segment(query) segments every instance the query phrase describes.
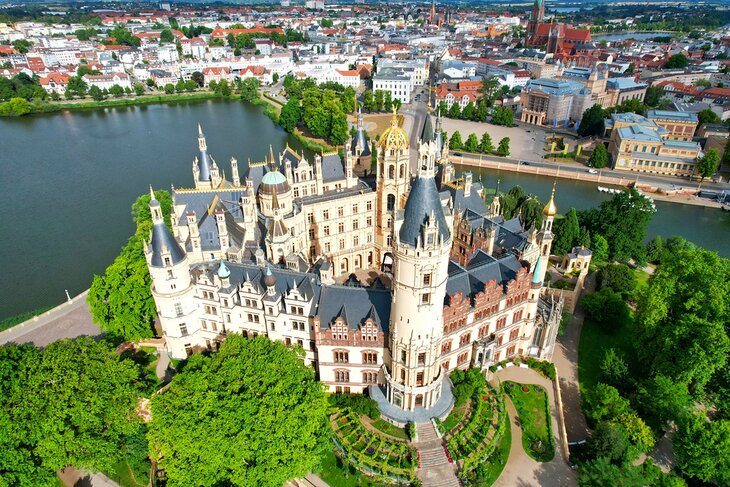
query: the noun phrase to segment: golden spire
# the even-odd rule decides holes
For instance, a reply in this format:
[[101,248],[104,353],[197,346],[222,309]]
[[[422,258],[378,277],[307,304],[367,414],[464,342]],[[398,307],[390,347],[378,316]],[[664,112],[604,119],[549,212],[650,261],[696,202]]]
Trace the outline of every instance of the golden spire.
[[270,156],[270,162],[272,166],[275,166],[275,160],[273,151],[273,147],[270,143],[270,153],[269,158]]
[[543,215],[545,216],[554,217],[557,213],[557,209],[556,205],[554,201],[554,197],[556,188],[556,179],[553,184],[552,190],[550,198],[548,202],[545,206],[543,210]]

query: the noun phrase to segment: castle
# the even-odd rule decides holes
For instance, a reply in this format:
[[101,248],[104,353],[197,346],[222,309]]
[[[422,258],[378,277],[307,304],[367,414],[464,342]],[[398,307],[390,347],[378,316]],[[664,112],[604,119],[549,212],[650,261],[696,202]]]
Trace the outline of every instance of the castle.
[[[171,357],[183,358],[198,350],[215,349],[227,334],[262,335],[303,349],[303,358],[330,391],[358,393],[368,390],[397,411],[434,408],[447,390],[445,378],[454,368],[485,367],[514,356],[551,357],[562,310],[562,300],[540,298],[553,236],[552,227],[557,210],[551,195],[540,229],[525,229],[518,218],[506,221],[501,215],[497,196],[485,203],[483,186],[468,174],[457,180],[437,121],[428,116],[416,145],[418,166],[414,173],[409,166],[411,145],[394,112],[391,124],[375,144],[365,138],[360,118],[356,136],[345,145],[344,161],[337,153],[317,155],[311,161],[288,147],[276,156],[271,148],[264,163],[249,163],[242,178],[234,158],[228,180],[208,150],[202,130],[198,131],[199,155],[193,160],[194,189],[172,189],[171,232],[165,224],[160,203],[153,196],[150,205],[153,227],[145,252],[163,336]],[[368,183],[356,175],[354,167],[375,152],[375,178]]]

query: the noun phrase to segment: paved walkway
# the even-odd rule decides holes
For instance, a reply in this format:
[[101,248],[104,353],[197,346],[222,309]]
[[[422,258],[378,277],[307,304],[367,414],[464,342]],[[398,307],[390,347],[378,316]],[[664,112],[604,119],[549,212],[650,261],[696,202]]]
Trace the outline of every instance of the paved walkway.
[[511,400],[507,399],[507,407],[511,426],[512,440],[508,462],[500,477],[495,483],[494,487],[526,487],[530,486],[553,487],[578,486],[576,472],[569,467],[566,462],[561,440],[555,396],[552,382],[530,369],[512,366],[495,373],[491,381],[494,386],[498,387],[500,382],[509,380],[527,384],[536,384],[541,386],[547,391],[550,404],[552,426],[555,448],[555,456],[551,462],[538,462],[529,457],[522,446],[522,432],[517,419],[517,413]]
[[34,319],[29,320],[22,325],[16,326],[0,333],[0,345],[12,342],[20,344],[25,343],[31,343],[39,347],[43,347],[54,341],[65,338],[73,338],[84,335],[98,337],[101,333],[99,326],[93,323],[85,292],[73,299],[72,304],[65,303]]
[[58,473],[58,476],[63,484],[68,487],[119,487],[119,485],[104,474],[100,473],[89,474],[78,470],[72,467],[68,467]]
[[454,464],[449,463],[443,447],[442,441],[438,436],[432,422],[416,423],[418,440],[415,444],[419,454],[420,462],[420,466],[417,472],[417,477],[421,480],[423,487],[459,487],[460,484],[456,476],[456,468]]
[[[584,315],[580,304],[576,309],[567,326],[564,335],[558,338],[553,355],[553,361],[556,367],[560,381],[561,398],[563,405],[564,417],[569,419],[566,423],[566,430],[569,443],[588,439],[588,426],[581,407],[578,371],[578,354],[581,331],[584,319]],[[587,277],[584,284],[584,293],[591,292],[596,288],[596,278],[595,273]]]

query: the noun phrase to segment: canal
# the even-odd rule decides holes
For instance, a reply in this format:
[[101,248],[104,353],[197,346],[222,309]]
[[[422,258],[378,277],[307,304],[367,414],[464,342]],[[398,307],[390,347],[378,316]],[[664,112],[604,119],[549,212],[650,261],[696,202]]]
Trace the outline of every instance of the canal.
[[[262,161],[271,143],[276,151],[288,143],[298,149],[297,142],[263,115],[262,109],[237,102],[204,101],[199,102],[119,108],[0,120],[0,210],[4,218],[0,229],[1,267],[3,276],[0,280],[0,318],[64,301],[66,288],[72,296],[88,288],[95,273],[101,273],[112,261],[133,231],[130,212],[131,203],[152,184],[155,188],[188,187],[192,185],[192,159],[197,153],[197,123],[201,124],[206,135],[209,151],[228,175],[230,157],[236,157],[243,169],[248,158]],[[666,236],[678,233],[701,245],[730,257],[730,215],[719,210],[657,202],[658,211],[649,232]],[[561,212],[572,206],[581,209],[598,204],[607,197],[590,184],[558,181],[557,203]],[[552,182],[551,178],[506,173],[501,175],[503,189],[519,184],[543,198],[548,196]],[[497,172],[484,171],[482,176],[488,187],[496,184]]]

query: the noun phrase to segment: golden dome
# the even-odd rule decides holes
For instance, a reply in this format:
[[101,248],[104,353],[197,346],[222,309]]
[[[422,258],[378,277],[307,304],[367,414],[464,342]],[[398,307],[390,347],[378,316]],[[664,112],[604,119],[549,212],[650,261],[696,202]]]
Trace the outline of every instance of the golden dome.
[[390,149],[395,149],[408,148],[409,143],[408,138],[404,130],[399,126],[397,114],[394,108],[390,127],[385,130],[378,141],[378,146],[387,150]]
[[556,183],[554,182],[550,198],[548,202],[545,206],[543,210],[543,215],[547,217],[554,217],[557,213],[557,209],[556,205],[554,201],[555,187]]

